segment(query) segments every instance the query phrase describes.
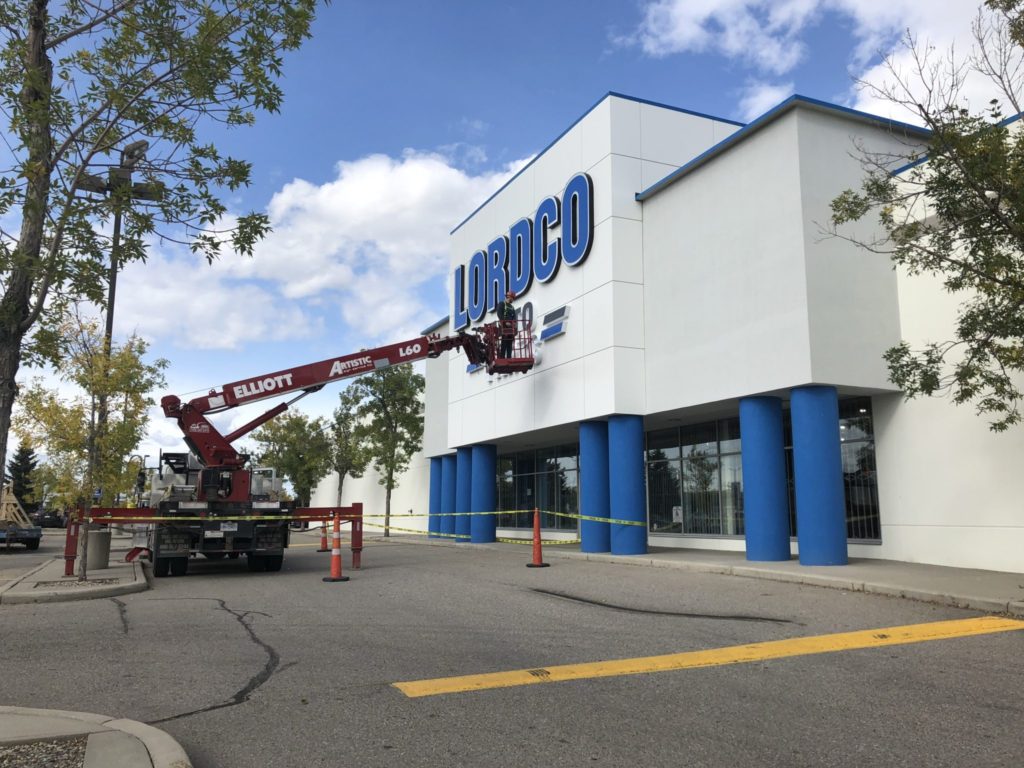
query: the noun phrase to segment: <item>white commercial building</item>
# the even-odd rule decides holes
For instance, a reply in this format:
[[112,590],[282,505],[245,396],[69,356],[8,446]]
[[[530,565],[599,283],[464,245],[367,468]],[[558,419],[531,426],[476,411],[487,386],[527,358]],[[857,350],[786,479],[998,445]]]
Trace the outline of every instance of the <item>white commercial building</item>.
[[[542,509],[548,536],[580,537],[583,550],[631,554],[653,545],[746,551],[750,559],[800,558],[802,563],[842,565],[849,555],[1024,573],[1024,473],[1017,472],[1024,432],[991,433],[984,418],[942,399],[905,400],[888,378],[882,353],[903,338],[915,346],[949,337],[957,301],[930,278],[903,274],[886,259],[824,234],[832,198],[863,180],[854,145],[902,153],[928,137],[920,129],[796,96],[747,125],[609,93],[455,229],[451,234],[450,316],[427,331],[448,335],[494,319],[495,307],[510,287],[521,318],[532,320],[537,364],[529,372],[498,376],[468,369],[465,356],[452,352],[427,362],[424,452],[397,489],[393,512],[432,512],[431,533],[484,541],[494,539],[494,516],[447,516],[443,513],[500,510],[498,528],[527,527],[531,508]],[[345,497],[373,505],[373,478],[346,482]],[[327,483],[313,504],[335,502]]]

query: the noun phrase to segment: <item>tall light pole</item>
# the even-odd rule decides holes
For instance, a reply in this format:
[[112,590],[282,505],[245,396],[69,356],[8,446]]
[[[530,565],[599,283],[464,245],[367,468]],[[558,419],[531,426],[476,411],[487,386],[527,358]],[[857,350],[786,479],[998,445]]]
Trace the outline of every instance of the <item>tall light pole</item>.
[[[113,321],[117,274],[119,266],[122,215],[126,206],[134,199],[160,200],[163,192],[162,184],[132,183],[132,173],[136,165],[145,158],[149,145],[148,141],[140,140],[129,144],[122,149],[119,165],[110,169],[105,183],[101,177],[85,174],[78,184],[82,190],[106,193],[112,199],[114,214],[113,231],[112,235],[104,339],[103,344],[104,378],[108,378],[112,346]],[[91,510],[93,495],[98,502],[102,496],[94,489],[95,480],[100,463],[98,439],[106,434],[108,415],[108,396],[105,385],[97,398],[95,427],[90,431],[88,442],[88,481],[89,493],[86,498],[85,507],[86,517]],[[80,580],[85,580],[87,576],[86,566],[90,525],[85,525],[79,573]]]
[[81,188],[90,191],[105,192],[113,197],[114,216],[108,282],[107,304],[104,341],[105,347],[105,356],[109,360],[112,343],[113,321],[117,275],[119,268],[121,225],[125,206],[135,199],[156,201],[161,199],[163,191],[161,184],[132,183],[132,174],[135,167],[139,162],[145,159],[149,146],[148,141],[140,140],[127,145],[121,152],[120,164],[109,171],[106,183],[98,176],[86,175],[80,183]]

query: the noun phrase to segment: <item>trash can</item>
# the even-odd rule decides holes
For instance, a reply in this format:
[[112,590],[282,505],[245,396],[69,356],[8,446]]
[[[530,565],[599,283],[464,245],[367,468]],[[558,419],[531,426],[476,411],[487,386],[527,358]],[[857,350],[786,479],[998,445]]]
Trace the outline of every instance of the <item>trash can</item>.
[[87,570],[100,570],[109,568],[109,562],[111,538],[111,532],[109,527],[88,531],[88,544],[86,564]]

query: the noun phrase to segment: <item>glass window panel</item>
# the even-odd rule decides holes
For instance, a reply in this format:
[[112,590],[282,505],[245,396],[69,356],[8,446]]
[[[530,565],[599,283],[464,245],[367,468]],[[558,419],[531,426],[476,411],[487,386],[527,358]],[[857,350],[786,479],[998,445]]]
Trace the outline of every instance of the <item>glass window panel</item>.
[[682,504],[684,516],[683,527],[684,533],[714,535],[722,534],[722,525],[720,504],[719,465],[717,457],[694,452],[690,457],[682,462],[683,492]]
[[[559,472],[559,504],[558,511],[569,514],[578,514],[579,508],[578,472],[574,470],[567,470]],[[574,518],[570,518],[559,516],[556,521],[556,528],[563,530],[577,530],[579,521]]]
[[840,430],[843,441],[869,439],[873,439],[873,430],[870,398],[851,398],[839,401]]
[[577,467],[577,461],[575,457],[559,457],[555,463],[555,470],[558,471],[565,472],[576,471]]
[[846,508],[847,534],[850,539],[877,540],[881,538],[876,474],[874,460],[874,444],[870,441],[856,441],[842,444],[843,471]]
[[683,513],[680,490],[680,466],[678,461],[659,461],[649,463],[647,467],[649,525],[651,533],[682,533]]
[[647,459],[653,461],[680,458],[679,432],[677,428],[662,429],[653,431],[647,433]]
[[740,430],[739,418],[722,419],[719,423],[719,450],[721,454],[734,453],[738,453],[741,451]]
[[744,535],[743,498],[743,483],[741,457],[736,455],[721,456],[722,510],[722,519],[723,533],[727,535]]
[[556,451],[556,455],[559,461],[559,465],[565,467],[566,469],[577,468],[578,454],[578,444],[568,444],[557,447]]
[[686,426],[681,429],[681,440],[683,456],[688,456],[696,453],[704,455],[712,455],[717,453],[717,431],[715,422]]
[[515,474],[520,475],[531,474],[537,471],[535,453],[531,451],[515,454]]

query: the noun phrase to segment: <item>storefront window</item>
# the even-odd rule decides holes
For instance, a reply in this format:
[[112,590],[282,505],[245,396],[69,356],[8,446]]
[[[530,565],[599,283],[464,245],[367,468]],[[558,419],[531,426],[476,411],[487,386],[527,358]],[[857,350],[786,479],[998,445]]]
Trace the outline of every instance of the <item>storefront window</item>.
[[499,456],[498,475],[498,509],[508,514],[498,514],[497,525],[504,528],[533,528],[532,514],[535,508],[541,510],[541,527],[557,530],[577,530],[577,520],[556,515],[551,512],[577,514],[579,509],[578,468],[578,445],[571,444]]
[[[652,533],[676,533],[696,535],[743,535],[743,493],[738,418],[718,421],[647,433],[647,465],[649,528]],[[672,444],[671,438],[678,434],[678,444]]]
[[[873,423],[870,398],[848,398],[839,400],[839,416],[841,455],[846,508],[847,536],[850,541],[876,542],[881,540],[880,517],[878,498]],[[789,489],[789,510],[791,537],[797,537],[797,525],[792,448],[792,434],[790,418],[785,418],[787,480]]]

